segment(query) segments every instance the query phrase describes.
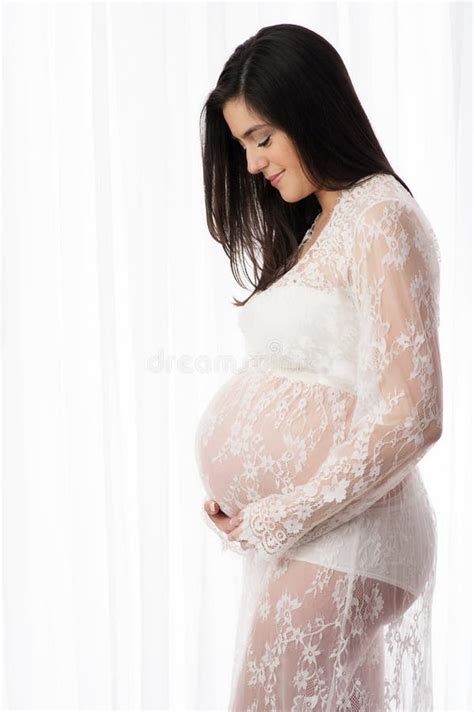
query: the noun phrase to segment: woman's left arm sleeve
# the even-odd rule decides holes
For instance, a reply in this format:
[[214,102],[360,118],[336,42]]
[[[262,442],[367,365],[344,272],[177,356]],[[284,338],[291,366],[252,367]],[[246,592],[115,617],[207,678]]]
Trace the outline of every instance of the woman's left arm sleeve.
[[306,481],[287,494],[273,494],[251,503],[243,509],[242,530],[236,541],[248,541],[262,558],[280,556],[297,542],[315,538],[362,512],[399,483],[442,434],[442,378],[438,337],[439,311],[439,261],[436,238],[419,206],[394,198],[376,201],[363,211],[354,227],[348,280],[358,316],[359,334],[357,365],[356,403],[347,438],[332,448],[328,456]]

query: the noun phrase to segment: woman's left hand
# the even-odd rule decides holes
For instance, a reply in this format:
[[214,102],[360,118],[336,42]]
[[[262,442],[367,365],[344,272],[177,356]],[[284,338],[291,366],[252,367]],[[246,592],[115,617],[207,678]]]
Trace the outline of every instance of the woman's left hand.
[[[229,523],[230,527],[227,532],[229,540],[235,540],[239,537],[243,530],[243,514],[241,510],[231,518]],[[245,549],[250,548],[250,545],[246,541],[242,541],[241,546]]]
[[[242,529],[240,525],[242,521],[242,512],[240,511],[236,513],[233,517],[228,517],[220,508],[218,504],[215,500],[206,500],[204,504],[204,508],[209,517],[213,520],[214,524],[226,534],[229,540],[232,538],[228,535],[232,532],[233,538],[237,538],[240,534]],[[245,541],[241,541],[240,544],[241,548],[246,550],[252,547]],[[211,505],[214,505],[215,511],[211,511]]]

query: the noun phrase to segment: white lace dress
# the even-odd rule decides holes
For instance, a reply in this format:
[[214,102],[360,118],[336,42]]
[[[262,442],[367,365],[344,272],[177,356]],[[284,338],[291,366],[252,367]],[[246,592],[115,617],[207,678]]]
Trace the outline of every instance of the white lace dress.
[[[234,712],[359,711],[428,712],[432,710],[431,611],[436,568],[437,522],[417,465],[442,432],[442,379],[438,338],[439,316],[439,250],[433,230],[417,202],[392,175],[376,174],[343,191],[324,229],[294,267],[266,290],[255,294],[239,312],[239,323],[247,343],[246,362],[211,399],[196,429],[196,459],[208,498],[215,499],[228,516],[244,511],[244,529],[238,540],[230,542],[203,512],[206,523],[219,534],[225,548],[243,557],[243,590],[229,708]],[[243,551],[241,540],[252,545]]]

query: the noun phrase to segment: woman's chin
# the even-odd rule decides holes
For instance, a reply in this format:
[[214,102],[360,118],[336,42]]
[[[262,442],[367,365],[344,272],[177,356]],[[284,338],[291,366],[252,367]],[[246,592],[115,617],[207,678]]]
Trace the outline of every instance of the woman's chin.
[[303,190],[297,186],[291,184],[291,181],[288,176],[285,175],[286,181],[281,181],[281,184],[277,184],[275,187],[279,192],[282,199],[286,202],[291,203],[295,203],[300,201],[307,197],[309,193]]
[[299,193],[292,192],[291,190],[285,189],[287,190],[284,189],[280,190],[280,192],[281,198],[286,202],[291,203],[295,203],[300,201],[306,196],[304,196]]

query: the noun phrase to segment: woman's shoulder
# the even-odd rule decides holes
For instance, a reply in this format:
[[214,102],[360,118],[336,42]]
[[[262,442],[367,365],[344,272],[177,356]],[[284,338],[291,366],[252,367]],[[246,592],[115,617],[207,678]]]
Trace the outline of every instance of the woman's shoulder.
[[435,234],[432,225],[421,207],[413,195],[392,174],[374,174],[359,182],[348,191],[348,211],[347,215],[353,227],[353,236],[358,235],[363,231],[370,233],[398,228],[407,230],[417,235],[424,234],[427,239],[434,242],[439,255],[439,250]]
[[348,199],[349,207],[352,211],[355,217],[375,206],[386,203],[395,203],[408,209],[415,209],[416,205],[416,201],[407,189],[393,175],[384,173],[379,173],[365,177],[348,189]]
[[348,206],[348,216],[350,224],[347,246],[348,262],[352,271],[354,261],[359,263],[370,254],[381,256],[381,263],[386,266],[394,265],[398,268],[405,266],[413,253],[419,253],[438,291],[441,253],[437,237],[429,220],[415,198],[392,174],[376,174],[351,191]]

